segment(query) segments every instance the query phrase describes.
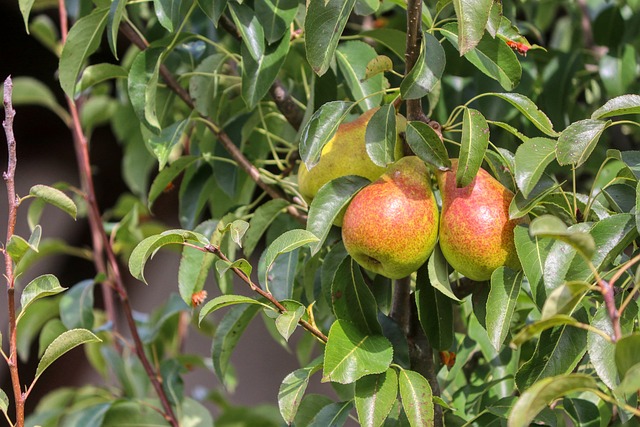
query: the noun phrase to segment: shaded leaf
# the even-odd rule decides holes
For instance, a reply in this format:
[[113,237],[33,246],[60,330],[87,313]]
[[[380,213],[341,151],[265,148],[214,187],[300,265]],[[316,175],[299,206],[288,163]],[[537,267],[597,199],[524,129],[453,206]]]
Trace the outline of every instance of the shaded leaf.
[[297,12],[298,0],[264,0],[255,2],[254,6],[257,17],[263,28],[265,38],[269,44],[273,43],[282,38],[282,36],[288,36],[290,25],[293,21]]
[[322,149],[327,142],[333,137],[342,121],[353,106],[353,102],[337,101],[331,101],[321,106],[311,117],[301,132],[301,136],[299,150],[301,158],[310,171],[319,161]]
[[331,403],[323,407],[315,416],[307,426],[308,427],[326,427],[324,426],[341,427],[345,423],[353,406],[353,401],[347,401],[345,402],[339,402]]
[[200,159],[195,156],[182,156],[173,162],[167,167],[163,168],[157,176],[155,177],[150,189],[148,197],[148,207],[150,209],[155,201],[167,188],[183,171]]
[[428,265],[423,265],[417,271],[415,297],[419,322],[430,343],[435,349],[444,351],[449,349],[453,343],[454,333],[453,305],[451,299],[435,289],[430,282],[429,277]]
[[451,164],[447,150],[442,140],[432,127],[425,123],[418,121],[411,121],[407,123],[406,136],[406,141],[414,154],[424,161],[436,167],[441,170],[446,170],[450,168]]
[[285,421],[290,425],[296,417],[298,410],[300,406],[309,381],[309,378],[323,366],[318,363],[313,363],[310,366],[295,370],[286,376],[280,386],[278,394],[278,404],[280,413]]
[[510,330],[512,318],[515,311],[522,280],[522,272],[517,272],[503,266],[495,270],[491,276],[491,284],[486,306],[486,328],[491,342],[495,349],[499,351]]
[[438,40],[434,36],[429,33],[423,33],[421,47],[419,56],[414,66],[401,82],[400,89],[401,95],[403,99],[416,99],[421,98],[432,92],[434,88],[441,79],[445,67],[446,61],[445,52]]
[[331,228],[352,198],[358,191],[370,183],[369,179],[353,175],[349,175],[336,178],[323,185],[317,193],[310,205],[307,223],[307,230],[312,233],[319,239],[316,244],[312,247],[312,255],[316,254],[322,248]]
[[[40,81],[30,77],[13,77],[12,103],[14,107],[22,105],[37,105],[47,108],[56,114],[67,124],[71,122],[71,118],[67,112],[58,102],[55,95],[50,88]],[[0,91],[3,94],[3,87]]]
[[333,57],[339,40],[341,36],[350,14],[355,4],[355,0],[308,0],[307,5],[304,27],[306,56],[309,63],[315,72],[320,76],[326,72]]
[[571,281],[573,282],[568,282],[555,289],[548,297],[543,306],[541,314],[541,320],[545,320],[559,314],[570,314],[583,298],[583,296],[591,289],[588,283],[580,281]]
[[345,81],[353,100],[362,100],[358,105],[362,112],[365,112],[380,105],[382,98],[380,91],[384,88],[383,85],[384,80],[381,74],[365,79],[367,66],[369,62],[377,57],[376,51],[368,44],[361,41],[349,41],[339,45],[335,53],[337,66]]
[[553,129],[553,124],[544,112],[543,113],[532,100],[523,94],[515,93],[487,93],[482,96],[495,96],[508,102],[515,107],[542,132],[551,137],[556,137],[561,135]]
[[249,257],[255,249],[261,237],[274,220],[282,213],[285,207],[288,206],[288,202],[283,199],[274,199],[266,202],[256,209],[252,217],[249,222],[249,227],[244,237],[243,249],[246,256]]
[[63,295],[60,301],[60,318],[66,329],[76,329],[74,328],[92,329],[94,325],[94,293],[94,281],[90,279],[82,281],[72,286],[70,290]]
[[107,21],[109,8],[97,8],[90,14],[79,19],[70,29],[60,57],[59,70],[59,75],[60,85],[67,96],[74,100],[75,96],[75,88],[77,80],[85,60],[98,49]]
[[587,232],[579,231],[575,229],[571,229],[565,225],[563,221],[557,217],[550,215],[543,215],[533,220],[530,225],[529,232],[531,236],[544,237],[551,237],[562,241],[569,244],[581,253],[585,258],[590,259],[594,254],[596,247],[593,236]]
[[433,252],[429,259],[428,264],[429,280],[432,286],[438,290],[438,291],[454,301],[460,301],[453,292],[449,279],[449,266],[440,248],[439,243],[435,247]]
[[396,110],[392,104],[386,104],[376,111],[368,122],[365,134],[365,145],[368,156],[378,166],[385,167],[389,164],[395,162],[395,151],[397,139],[397,135]]
[[615,345],[615,362],[621,377],[625,377],[631,367],[639,363],[640,363],[640,334],[635,333],[622,337]]

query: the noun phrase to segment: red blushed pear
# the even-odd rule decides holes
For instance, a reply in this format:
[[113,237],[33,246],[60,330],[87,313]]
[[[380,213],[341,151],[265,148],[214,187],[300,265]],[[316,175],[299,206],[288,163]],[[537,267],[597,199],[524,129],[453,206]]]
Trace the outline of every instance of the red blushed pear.
[[392,279],[398,279],[409,275],[420,267],[428,258],[436,243],[438,231],[438,207],[432,191],[429,172],[423,161],[413,155],[401,159],[389,166],[379,179],[362,189],[352,200],[345,213],[342,229],[343,242],[349,254],[364,268]]
[[457,159],[452,159],[452,166],[450,171],[436,171],[438,184],[441,193],[442,207],[440,221],[439,244],[444,256],[450,265],[462,275],[477,281],[489,280],[494,270],[503,265],[518,270],[520,266],[514,243],[514,228],[521,221],[509,219],[509,207],[514,194],[481,168],[476,177],[467,187],[456,188],[456,172],[458,164]]

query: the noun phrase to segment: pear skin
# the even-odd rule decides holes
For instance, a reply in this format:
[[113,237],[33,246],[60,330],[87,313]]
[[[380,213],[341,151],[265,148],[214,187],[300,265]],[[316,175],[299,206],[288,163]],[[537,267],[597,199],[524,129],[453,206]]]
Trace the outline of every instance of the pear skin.
[[519,271],[520,267],[514,242],[514,228],[521,221],[509,219],[509,207],[514,194],[484,170],[480,169],[476,177],[467,187],[456,188],[456,172],[458,164],[457,159],[452,159],[452,168],[448,171],[436,171],[437,178],[442,200],[442,210],[440,218],[439,244],[444,256],[450,265],[461,274],[475,281],[489,280],[494,270],[504,265]]
[[415,156],[407,156],[390,165],[376,181],[362,189],[352,200],[345,213],[342,229],[343,242],[349,254],[364,268],[392,279],[398,279],[409,275],[420,267],[428,258],[436,243],[438,231],[438,207],[431,188],[431,181],[428,169],[422,160]]
[[[299,165],[298,180],[300,194],[309,202],[313,199],[320,188],[329,181],[342,176],[351,175],[361,176],[373,181],[385,172],[385,168],[377,165],[371,160],[366,150],[365,139],[367,124],[372,116],[378,108],[369,110],[351,122],[341,124],[334,135],[322,149],[320,160],[316,166],[309,170],[303,162]],[[396,159],[402,157],[402,144],[399,137],[395,152]],[[404,131],[405,121],[398,119],[397,127],[399,132]]]

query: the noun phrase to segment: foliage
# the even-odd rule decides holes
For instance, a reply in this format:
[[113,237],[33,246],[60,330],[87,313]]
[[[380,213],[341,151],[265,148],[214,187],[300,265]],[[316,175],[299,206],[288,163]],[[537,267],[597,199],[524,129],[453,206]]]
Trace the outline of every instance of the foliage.
[[[18,204],[28,201],[29,237],[9,236],[2,252],[13,261],[7,279],[29,267],[38,256],[61,253],[88,257],[84,251],[42,238],[41,215],[45,203],[92,222],[94,237],[108,246],[106,254],[93,250],[97,275],[66,290],[53,275],[43,275],[25,285],[16,280],[21,309],[15,313],[17,341],[8,340],[26,360],[32,340],[40,339],[40,363],[26,396],[45,369],[66,352],[83,343],[90,364],[114,386],[66,388],[50,393],[27,418],[26,425],[157,425],[212,426],[214,422],[204,403],[218,405],[217,425],[342,426],[350,417],[367,426],[481,425],[623,425],[638,415],[640,347],[637,304],[640,212],[640,156],[637,147],[640,109],[637,74],[640,1],[575,1],[445,0],[424,2],[391,0],[238,0],[70,1],[60,13],[74,24],[58,32],[46,13],[50,2],[19,1],[27,30],[59,57],[59,80],[69,108],[59,105],[54,90],[27,76],[14,78],[13,105],[36,104],[52,111],[78,135],[89,139],[96,126],[108,126],[123,148],[122,175],[130,188],[109,220],[93,209],[88,168],[78,161],[85,188],[37,185]],[[511,218],[524,218],[514,235],[522,272],[500,267],[486,283],[472,282],[451,269],[437,246],[427,263],[409,278],[392,282],[360,268],[345,251],[333,220],[366,183],[362,178],[341,177],[325,185],[311,204],[297,192],[296,172],[302,161],[311,169],[339,125],[374,107],[382,107],[368,123],[366,147],[374,163],[387,165],[395,143],[395,108],[407,115],[405,146],[435,170],[449,168],[451,158],[460,158],[457,185],[468,185],[482,166],[516,194],[509,208]],[[271,407],[237,408],[225,402],[235,383],[231,356],[244,331],[260,312],[285,346],[293,333],[314,338],[296,340],[301,366],[291,366]],[[145,264],[156,252],[171,246],[181,251],[175,296],[144,318],[128,318],[133,341],[124,345],[106,310],[94,305],[93,293],[103,285],[130,314],[126,290],[117,281],[127,272],[144,283]],[[167,188],[178,186],[180,230],[143,221]],[[212,369],[224,385],[199,401],[183,390],[182,374],[193,369]],[[212,354],[182,355],[179,322],[186,315],[192,328],[212,337]],[[309,382],[331,382],[338,397],[305,393]],[[17,395],[1,391],[0,408],[8,418]],[[254,296],[239,295],[232,281],[243,282]],[[93,62],[97,50],[109,58],[106,63]],[[418,115],[407,106],[423,105]]]

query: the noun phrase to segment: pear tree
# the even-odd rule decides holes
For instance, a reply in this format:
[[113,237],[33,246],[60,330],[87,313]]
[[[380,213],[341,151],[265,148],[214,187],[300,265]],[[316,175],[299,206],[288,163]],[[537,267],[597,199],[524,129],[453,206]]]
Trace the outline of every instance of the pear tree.
[[[640,107],[639,84],[640,1],[480,0],[8,0],[14,7],[2,15],[47,49],[54,63],[55,86],[26,75],[3,76],[6,209],[2,217],[6,324],[0,336],[5,375],[0,386],[0,409],[9,426],[294,426],[298,427],[353,426],[629,426],[640,418],[640,323],[638,302],[640,254]],[[63,123],[70,153],[75,153],[77,185],[54,176],[19,195],[24,127],[19,126],[30,105]],[[252,362],[262,359],[268,344],[290,359],[269,360],[267,373],[285,372],[263,402],[236,403],[250,366],[236,357],[239,344],[251,346]],[[111,150],[126,188],[105,205],[95,181],[100,178],[98,133],[120,148]],[[73,284],[51,274],[35,274],[37,261],[67,259],[69,265],[89,265],[91,272]],[[49,213],[57,209],[87,233],[86,246],[77,246],[77,238],[52,238]],[[70,378],[79,356],[100,381]],[[168,296],[149,311],[140,307],[163,291]],[[192,337],[206,342],[207,351],[191,351]],[[197,389],[188,384],[192,376],[212,379]],[[3,64],[11,68],[20,60],[3,53]],[[256,323],[264,340],[247,339]],[[175,268],[160,263],[154,256],[175,260]],[[30,62],[41,60],[24,48]],[[256,389],[263,377],[249,379]]]

